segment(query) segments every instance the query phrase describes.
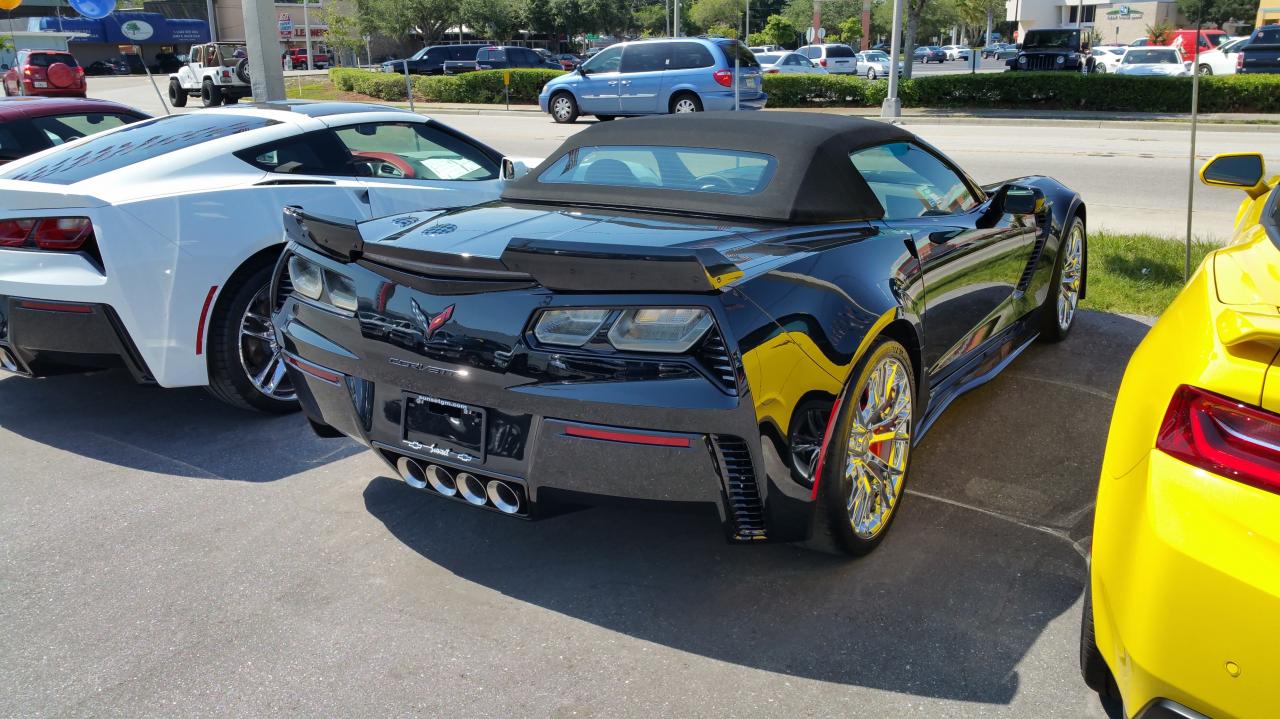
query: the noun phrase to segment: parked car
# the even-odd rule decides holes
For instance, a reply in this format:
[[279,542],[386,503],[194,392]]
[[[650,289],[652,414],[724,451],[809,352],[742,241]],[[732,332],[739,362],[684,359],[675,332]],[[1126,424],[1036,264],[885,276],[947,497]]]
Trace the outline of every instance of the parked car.
[[970,60],[972,56],[972,52],[969,47],[961,45],[948,45],[941,48],[945,52],[947,60],[962,60],[966,61]]
[[1020,46],[1016,44],[1004,44],[994,50],[991,57],[995,59],[1002,59],[1007,61],[1016,58],[1020,50]]
[[1131,47],[1126,50],[1115,73],[1121,75],[1178,77],[1191,75],[1189,63],[1184,63],[1177,48],[1149,46],[1150,47]]
[[1118,67],[1125,51],[1126,46],[1096,46],[1091,48],[1083,70],[1088,74],[1099,74],[1114,73]]
[[1095,507],[1090,572],[1084,596],[1080,654],[1083,677],[1093,690],[1122,701],[1127,717],[1268,717],[1280,706],[1280,685],[1270,673],[1280,662],[1280,581],[1280,397],[1274,385],[1280,341],[1280,252],[1280,194],[1274,177],[1268,181],[1261,154],[1218,155],[1199,171],[1205,184],[1244,191],[1233,238],[1208,256],[1137,348],[1129,362],[1114,406]]
[[194,46],[191,50],[186,64],[169,77],[168,92],[170,104],[176,107],[185,107],[190,96],[199,97],[204,107],[214,107],[224,104],[231,105],[251,95],[247,49],[243,42],[215,42]]
[[[277,338],[308,417],[321,436],[348,435],[367,445],[413,487],[478,507],[535,519],[560,495],[582,503],[599,496],[715,504],[732,541],[805,541],[854,555],[869,553],[883,539],[906,496],[912,445],[954,398],[993,375],[1035,339],[1058,341],[1070,332],[1084,288],[1085,224],[1079,194],[1042,175],[981,187],[936,150],[902,127],[849,116],[782,112],[658,117],[597,125],[570,136],[539,168],[504,189],[501,202],[436,215],[416,213],[378,223],[339,223],[288,209],[285,271],[293,286],[274,315]],[[374,308],[385,324],[412,321],[416,334],[404,345],[364,331],[366,320],[343,308]],[[486,339],[491,345],[462,362],[431,346],[439,332],[454,346]],[[432,267],[433,281],[417,280],[422,266]],[[455,290],[445,278],[455,275],[469,287]],[[336,299],[324,286],[351,289]]]
[[[881,51],[870,50],[858,53],[855,57],[856,63],[856,73],[873,81],[882,77],[888,78],[890,72],[891,62],[888,54]],[[899,60],[897,72],[901,75],[903,71],[903,63]]]
[[96,60],[85,67],[85,75],[90,76],[119,75],[126,75],[130,73],[128,64],[121,59],[108,58],[104,60]]
[[1080,72],[1084,69],[1086,54],[1082,51],[1080,30],[1076,29],[1047,29],[1045,30],[1030,30],[1026,32],[1016,57],[1009,60],[1007,64],[1010,70],[1019,71],[1065,71]]
[[913,53],[914,62],[927,64],[931,62],[944,63],[947,59],[946,53],[939,46],[917,46]]
[[553,57],[553,61],[558,62],[563,70],[570,71],[575,69],[580,65],[584,58],[579,55],[571,53],[562,53]]
[[1240,46],[1237,58],[1237,73],[1242,74],[1280,74],[1280,25],[1271,25],[1256,29],[1247,42]]
[[480,70],[519,68],[532,68],[562,70],[562,65],[557,61],[549,61],[529,48],[510,46],[487,46],[479,49],[473,61],[445,61],[443,67],[444,74],[455,74]]
[[841,44],[820,44],[802,46],[796,51],[809,59],[832,74],[853,74],[857,72],[856,63],[856,53],[851,46]]
[[815,64],[805,56],[797,52],[784,52],[778,53],[753,53],[761,68],[762,74],[828,74],[827,70]]
[[540,108],[560,123],[572,123],[581,115],[593,115],[600,119],[611,119],[618,116],[664,113],[692,113],[707,110],[732,110],[735,105],[735,57],[738,68],[736,97],[740,110],[762,110],[768,98],[762,87],[761,67],[745,46],[733,39],[680,38],[636,41],[612,45],[584,62],[574,72],[553,79],[544,86],[539,97]]
[[53,97],[84,97],[87,89],[84,70],[70,52],[56,50],[19,49],[16,54],[15,63],[2,76],[5,96],[24,96],[35,95]]
[[8,322],[0,324],[0,357],[8,370],[35,377],[74,367],[124,366],[136,380],[166,387],[207,386],[226,403],[271,412],[293,411],[297,406],[269,320],[275,299],[269,284],[283,241],[280,207],[297,205],[333,217],[368,219],[413,211],[426,218],[433,209],[496,200],[502,186],[503,157],[496,151],[428,118],[404,111],[363,104],[282,101],[151,119],[78,140],[0,167],[0,311]]
[[[289,69],[296,70],[304,70],[308,69],[308,62],[307,49],[303,47],[301,48],[294,48],[287,51],[286,59],[286,63]],[[318,51],[313,53],[312,59],[311,68],[316,69],[326,69],[330,64],[330,56],[326,53]]]
[[753,54],[772,53],[779,53],[786,52],[785,48],[779,45],[765,44],[767,45],[753,46],[748,48]]
[[[490,46],[485,44],[472,44],[470,45],[442,45],[425,47],[407,59],[409,73],[419,75],[442,75],[445,62],[454,61],[468,62],[474,61],[479,49]],[[405,71],[406,60],[395,59],[382,62],[379,67],[382,72],[401,73]]]
[[0,166],[25,156],[87,136],[149,118],[146,114],[128,106],[108,101],[78,98],[48,98],[34,96],[30,97],[12,97],[0,100]]
[[[1237,69],[1236,65],[1237,61],[1235,55],[1230,55],[1222,49],[1229,46],[1230,41],[1217,48],[1200,50],[1198,57],[1194,57],[1195,65],[1199,74],[1203,76],[1222,75],[1229,75],[1236,74]],[[1193,62],[1193,56],[1186,56],[1186,62]]]
[[996,42],[984,46],[980,51],[980,57],[983,59],[996,58],[998,52],[1008,46],[1004,43]]
[[[1197,31],[1193,29],[1176,30],[1169,36],[1167,45],[1178,49],[1184,62],[1191,61],[1195,52],[1194,44],[1196,40]],[[1201,53],[1217,48],[1230,38],[1224,31],[1216,29],[1201,29],[1198,34]]]
[[1139,37],[1130,42],[1128,46],[1131,47],[1145,47],[1153,45],[1149,37]]

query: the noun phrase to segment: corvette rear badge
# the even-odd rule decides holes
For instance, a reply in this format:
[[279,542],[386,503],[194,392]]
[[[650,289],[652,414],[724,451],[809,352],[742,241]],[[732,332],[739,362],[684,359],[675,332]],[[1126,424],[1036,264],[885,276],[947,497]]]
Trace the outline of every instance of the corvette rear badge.
[[424,340],[430,340],[436,331],[452,318],[455,305],[450,305],[436,315],[432,316],[426,314],[416,300],[411,299],[411,309],[414,317],[422,328],[424,333]]

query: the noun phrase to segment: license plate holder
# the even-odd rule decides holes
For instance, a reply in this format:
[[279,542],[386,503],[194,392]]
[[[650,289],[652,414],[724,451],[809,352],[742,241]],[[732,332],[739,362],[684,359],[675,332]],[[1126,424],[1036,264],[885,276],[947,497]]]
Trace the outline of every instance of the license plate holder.
[[37,88],[48,88],[48,83],[44,81],[34,81],[33,86]]
[[401,423],[401,442],[406,446],[429,455],[466,463],[484,462],[487,436],[487,411],[482,408],[429,396],[406,392],[403,396]]

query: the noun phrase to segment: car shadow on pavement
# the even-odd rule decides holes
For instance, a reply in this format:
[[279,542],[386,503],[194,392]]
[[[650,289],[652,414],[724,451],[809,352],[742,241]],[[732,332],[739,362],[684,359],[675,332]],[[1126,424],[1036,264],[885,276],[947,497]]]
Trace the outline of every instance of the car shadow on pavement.
[[360,452],[363,448],[351,440],[327,440],[316,437],[300,414],[277,416],[241,410],[222,404],[201,388],[167,389],[136,384],[124,370],[31,379],[12,377],[0,380],[0,427],[28,439],[91,459],[139,470],[189,477],[261,482],[277,480]]
[[[531,523],[471,510],[387,478],[375,478],[364,491],[365,506],[396,538],[428,560],[464,578],[518,600],[647,641],[726,662],[798,677],[938,698],[1001,704],[1011,702],[1020,687],[1019,663],[1050,622],[1078,603],[1086,577],[1085,554],[1092,522],[1092,504],[1114,396],[1129,355],[1148,328],[1141,321],[1083,312],[1072,338],[1057,346],[1035,346],[990,384],[954,402],[916,451],[909,490],[891,534],[873,554],[855,562],[786,545],[727,546],[714,517],[601,507]],[[1076,673],[1074,646],[1056,651],[1064,664],[1053,671]]]

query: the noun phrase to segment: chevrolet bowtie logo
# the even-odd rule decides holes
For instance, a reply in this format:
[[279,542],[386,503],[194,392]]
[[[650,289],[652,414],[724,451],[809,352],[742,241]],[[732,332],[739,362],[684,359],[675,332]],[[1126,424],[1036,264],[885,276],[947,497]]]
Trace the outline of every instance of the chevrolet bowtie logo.
[[412,312],[415,318],[424,331],[424,340],[430,340],[434,333],[450,320],[454,311],[454,305],[450,305],[434,316],[427,315],[416,300],[411,299],[411,306]]

